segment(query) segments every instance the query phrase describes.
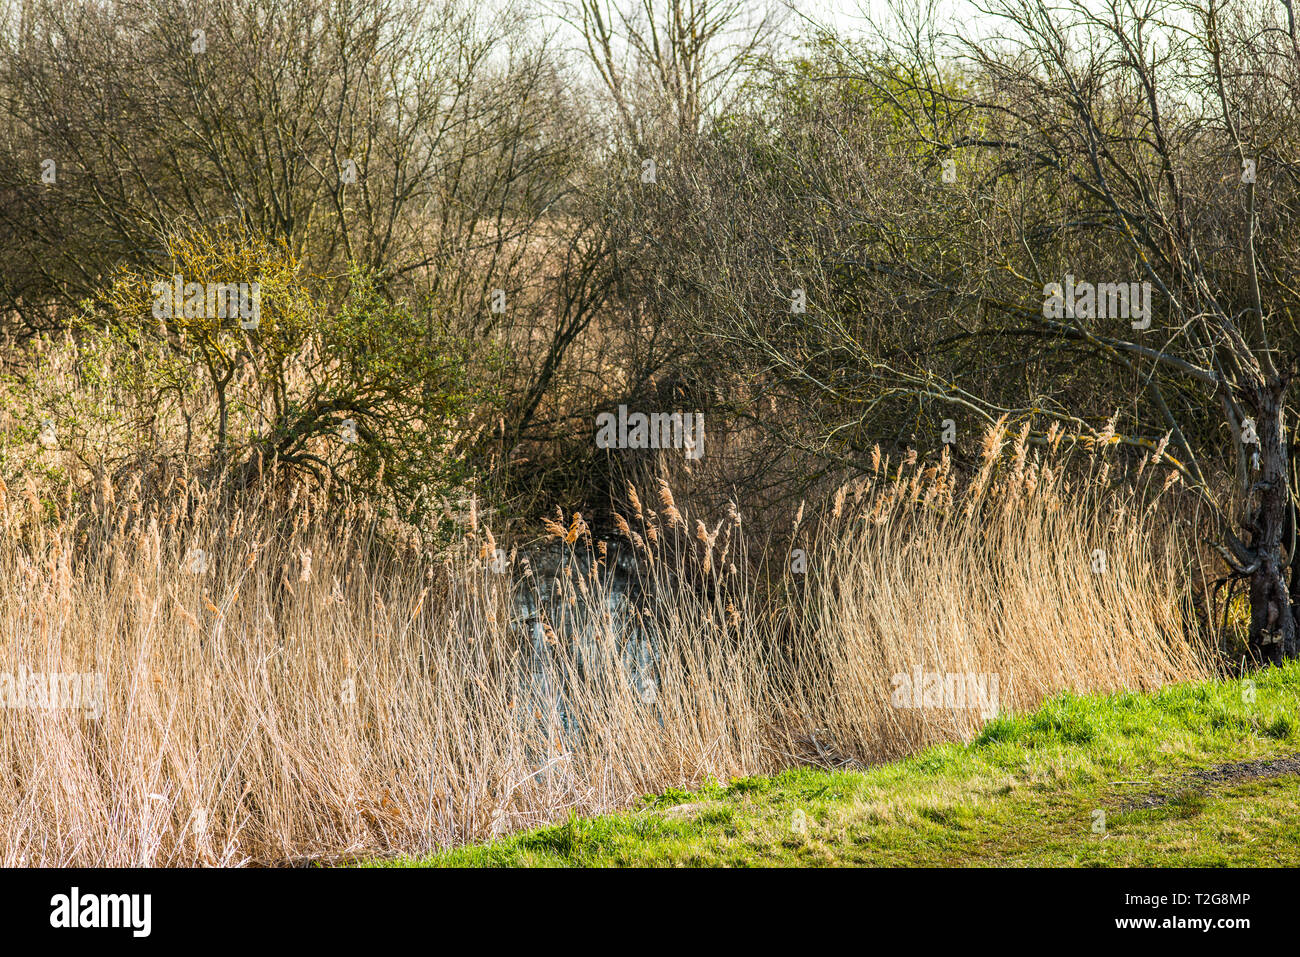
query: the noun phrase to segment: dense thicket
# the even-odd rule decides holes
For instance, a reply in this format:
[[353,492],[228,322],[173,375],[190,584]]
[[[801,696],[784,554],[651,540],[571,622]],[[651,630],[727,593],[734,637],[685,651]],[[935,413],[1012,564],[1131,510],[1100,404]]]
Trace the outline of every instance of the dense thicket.
[[[471,4],[372,0],[8,1],[0,51],[0,294],[9,381],[0,468],[78,485],[146,460],[247,486],[274,460],[298,482],[361,493],[424,521],[477,492],[518,518],[564,503],[603,516],[622,473],[647,467],[648,454],[597,447],[594,418],[616,408],[704,413],[708,438],[704,459],[657,457],[654,467],[690,470],[702,499],[738,496],[761,515],[867,470],[875,447],[974,463],[983,429],[1005,416],[1041,446],[1059,423],[1077,440],[1115,442],[1179,472],[1232,576],[1249,584],[1254,651],[1266,659],[1296,654],[1291,389],[1297,359],[1300,42],[1288,5],[1246,0],[1065,5],[1003,0],[989,16],[957,27],[918,7],[863,36],[845,36],[735,2],[577,0],[540,16],[526,4],[488,15]],[[267,322],[257,330],[157,318],[141,289],[182,272],[263,283]],[[72,456],[41,458],[42,434]]]

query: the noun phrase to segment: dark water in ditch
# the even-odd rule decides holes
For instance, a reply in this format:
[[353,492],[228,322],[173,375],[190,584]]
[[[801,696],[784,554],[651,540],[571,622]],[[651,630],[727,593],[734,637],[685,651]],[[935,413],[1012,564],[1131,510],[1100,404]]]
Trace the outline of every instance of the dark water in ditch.
[[[565,733],[580,733],[580,709],[571,691],[575,684],[637,695],[646,705],[654,703],[657,692],[655,664],[659,647],[651,625],[635,611],[646,604],[644,586],[631,549],[609,541],[606,559],[597,565],[599,587],[593,588],[590,575],[594,553],[584,547],[574,548],[558,543],[524,551],[515,570],[514,608],[510,626],[528,650],[524,657],[525,679],[536,707],[557,715]],[[607,633],[616,645],[613,656],[601,644]],[[547,639],[546,624],[550,624],[556,643]],[[577,582],[578,575],[586,579],[586,594]]]

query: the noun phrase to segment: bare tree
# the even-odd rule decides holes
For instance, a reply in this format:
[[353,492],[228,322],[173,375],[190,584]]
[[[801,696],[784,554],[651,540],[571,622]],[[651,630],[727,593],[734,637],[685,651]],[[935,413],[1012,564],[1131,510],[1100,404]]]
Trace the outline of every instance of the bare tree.
[[645,141],[647,122],[675,121],[678,134],[697,134],[705,117],[735,93],[735,84],[773,39],[780,22],[775,5],[737,0],[575,0],[559,6],[560,16],[578,32],[583,52],[616,109],[625,133],[638,143]]
[[[1044,442],[1051,418],[1107,441],[1155,451],[1224,519],[1216,545],[1234,577],[1250,586],[1252,654],[1270,662],[1300,655],[1288,569],[1296,546],[1287,406],[1300,344],[1294,327],[1300,305],[1296,244],[1299,56],[1288,10],[1225,2],[1063,3],[1005,0],[986,11],[999,28],[962,37],[912,19],[874,43],[822,42],[835,51],[788,65],[750,120],[731,119],[732,136],[691,171],[695,186],[672,210],[679,232],[691,238],[672,257],[680,315],[700,315],[696,330],[722,344],[767,394],[799,402],[802,414],[788,433],[807,452],[852,467],[891,420],[901,441],[914,441],[937,407],[989,422],[1005,414],[1025,421],[1032,441]],[[1237,488],[1226,490],[1209,462],[1226,459]]]

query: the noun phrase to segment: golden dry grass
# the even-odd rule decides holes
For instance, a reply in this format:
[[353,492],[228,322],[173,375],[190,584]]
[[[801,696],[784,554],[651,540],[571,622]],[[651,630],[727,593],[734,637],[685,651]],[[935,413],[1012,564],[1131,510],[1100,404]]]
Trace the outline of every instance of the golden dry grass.
[[[960,482],[946,464],[890,465],[802,513],[792,541],[807,552],[807,572],[791,573],[783,555],[748,557],[743,507],[722,516],[696,516],[668,485],[641,491],[619,527],[645,569],[647,592],[630,614],[652,621],[661,648],[653,695],[633,685],[620,663],[629,623],[600,600],[609,583],[588,566],[612,560],[578,517],[558,515],[550,534],[578,557],[561,586],[563,620],[542,621],[536,649],[510,628],[512,576],[492,572],[492,534],[473,518],[460,546],[437,556],[403,539],[363,507],[338,508],[317,500],[223,502],[195,478],[171,477],[164,493],[142,502],[134,486],[103,488],[90,505],[60,502],[56,518],[31,490],[6,491],[0,530],[0,672],[100,672],[108,695],[98,721],[76,708],[9,708],[0,717],[0,865],[230,865],[434,850],[563,816],[616,808],[647,792],[772,770],[806,759],[829,764],[890,758],[931,741],[971,735],[981,716],[970,708],[902,709],[891,704],[893,675],[913,671],[999,675],[1000,706],[1027,706],[1058,690],[1140,687],[1207,674],[1183,614],[1188,553],[1157,491],[1117,488],[1091,464],[1093,481],[1073,490],[1013,438],[1008,455],[1000,432],[991,435],[981,472]],[[1105,572],[1093,571],[1097,549],[1106,551]]]

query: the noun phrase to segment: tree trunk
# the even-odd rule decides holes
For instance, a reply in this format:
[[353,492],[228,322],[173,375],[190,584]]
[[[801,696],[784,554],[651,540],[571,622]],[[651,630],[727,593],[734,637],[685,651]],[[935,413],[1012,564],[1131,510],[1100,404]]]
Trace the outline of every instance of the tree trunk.
[[1259,443],[1247,450],[1251,457],[1249,473],[1252,481],[1246,499],[1245,522],[1254,559],[1249,588],[1251,611],[1249,646],[1257,661],[1277,663],[1297,656],[1297,632],[1286,572],[1290,556],[1283,553],[1291,505],[1289,458],[1284,419],[1286,384],[1275,381],[1260,389],[1256,396],[1256,431]]
[[219,410],[218,416],[217,457],[218,467],[222,467],[226,464],[227,456],[228,406],[226,392],[226,383],[223,381],[218,384],[217,391],[218,406]]

